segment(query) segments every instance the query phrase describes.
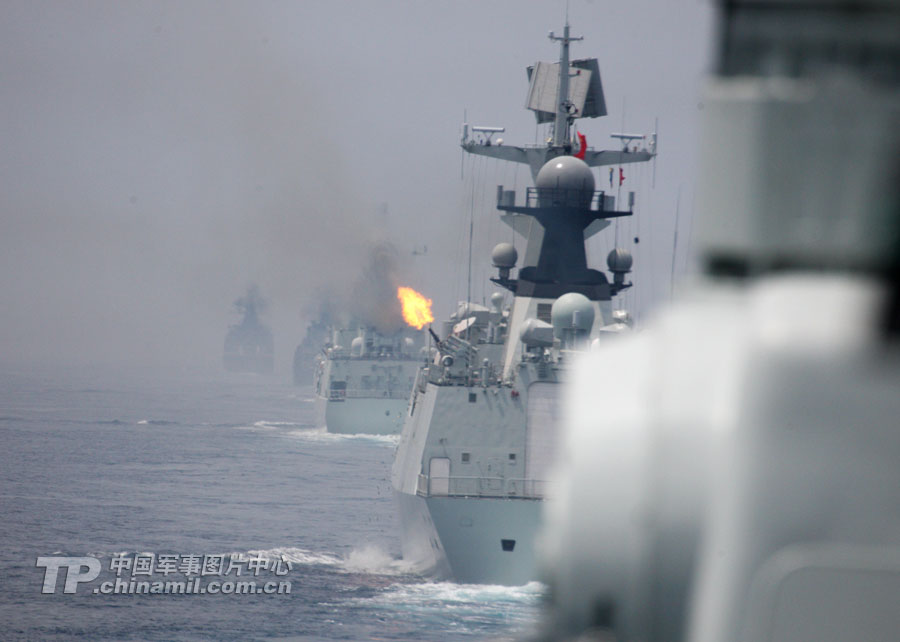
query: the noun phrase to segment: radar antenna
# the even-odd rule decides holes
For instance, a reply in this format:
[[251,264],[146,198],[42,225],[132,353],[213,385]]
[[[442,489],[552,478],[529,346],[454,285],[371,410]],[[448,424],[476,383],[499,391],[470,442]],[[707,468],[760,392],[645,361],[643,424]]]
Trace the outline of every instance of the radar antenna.
[[[576,119],[604,117],[607,113],[598,60],[594,58],[570,60],[570,43],[583,40],[582,36],[571,36],[568,16],[562,36],[549,32],[550,41],[560,42],[560,60],[556,63],[538,62],[527,68],[529,83],[526,108],[534,112],[538,124],[552,123],[552,133],[545,145],[521,146],[506,144],[500,139],[492,139],[492,135],[503,131],[500,127],[471,126],[465,121],[462,126],[461,147],[466,152],[529,165],[533,179],[547,161],[561,155],[571,155],[573,150],[572,127]],[[647,136],[633,136],[644,140],[642,144],[629,147],[626,140],[620,150],[602,150],[586,149],[580,157],[590,167],[646,162],[654,158],[656,138],[654,134]]]
[[557,100],[552,143],[554,147],[562,147],[570,143],[570,128],[575,118],[577,111],[569,96],[569,80],[571,72],[570,67],[569,47],[570,42],[583,40],[583,36],[575,37],[570,35],[570,28],[567,17],[564,29],[563,36],[556,36],[552,30],[549,34],[550,40],[560,42],[560,55]]

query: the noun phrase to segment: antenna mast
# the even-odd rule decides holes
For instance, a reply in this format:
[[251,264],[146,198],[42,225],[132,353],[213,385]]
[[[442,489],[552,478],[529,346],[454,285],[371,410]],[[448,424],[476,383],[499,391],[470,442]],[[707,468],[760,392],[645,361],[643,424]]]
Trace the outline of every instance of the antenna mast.
[[569,141],[570,135],[569,129],[573,118],[571,111],[573,106],[569,98],[569,79],[570,75],[569,62],[569,43],[575,41],[580,41],[584,37],[571,37],[569,24],[567,18],[562,37],[557,36],[551,31],[549,35],[550,40],[561,42],[556,116],[555,114],[553,137],[553,146],[560,147],[564,145]]

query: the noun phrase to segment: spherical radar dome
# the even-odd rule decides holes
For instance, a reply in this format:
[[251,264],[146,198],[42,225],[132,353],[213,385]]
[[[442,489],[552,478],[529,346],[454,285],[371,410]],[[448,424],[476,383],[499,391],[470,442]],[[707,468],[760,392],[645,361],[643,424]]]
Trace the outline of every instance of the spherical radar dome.
[[580,332],[587,332],[592,328],[595,316],[593,304],[587,297],[579,293],[570,292],[561,296],[551,305],[551,320],[555,333],[559,336],[560,331],[573,329]]
[[583,160],[570,156],[560,156],[545,163],[536,177],[535,186],[541,189],[551,189],[580,190],[593,193],[595,185],[594,176],[589,166]]
[[509,243],[504,242],[496,245],[492,251],[492,260],[494,266],[504,268],[511,268],[515,266],[518,256],[517,251],[513,245]]
[[629,251],[622,248],[615,248],[610,251],[607,257],[607,264],[610,270],[614,272],[629,272],[631,269],[633,261],[632,257]]

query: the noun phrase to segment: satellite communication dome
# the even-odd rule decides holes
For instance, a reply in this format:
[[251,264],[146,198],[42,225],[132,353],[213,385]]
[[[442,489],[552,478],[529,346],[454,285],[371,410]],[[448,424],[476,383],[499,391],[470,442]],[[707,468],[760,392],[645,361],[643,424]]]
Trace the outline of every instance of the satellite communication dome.
[[590,331],[593,325],[595,315],[593,305],[587,297],[579,293],[570,292],[561,296],[551,305],[551,320],[555,335],[560,336],[564,330],[573,330],[579,333]]
[[362,354],[363,346],[363,338],[358,336],[351,341],[351,354],[355,356],[359,356]]
[[500,311],[501,308],[504,301],[504,297],[502,293],[496,292],[491,295],[491,303],[495,310]]
[[510,243],[503,242],[496,245],[492,251],[492,262],[495,267],[504,268],[511,268],[515,266],[518,256],[516,248]]
[[537,188],[544,189],[576,190],[593,193],[595,186],[594,176],[589,166],[583,160],[570,156],[559,156],[545,163],[538,173],[535,182]]
[[627,272],[631,269],[633,261],[632,257],[629,251],[622,248],[615,248],[608,253],[607,260],[607,265],[612,272]]

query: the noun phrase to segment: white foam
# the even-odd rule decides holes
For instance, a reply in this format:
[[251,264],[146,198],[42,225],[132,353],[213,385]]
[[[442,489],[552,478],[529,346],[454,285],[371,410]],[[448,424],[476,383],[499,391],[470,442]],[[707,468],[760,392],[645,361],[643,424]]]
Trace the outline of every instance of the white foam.
[[288,428],[300,428],[310,425],[305,423],[296,422],[261,420],[260,421],[256,421],[251,425],[243,425],[235,426],[235,428],[239,430],[260,431],[273,431],[282,430]]
[[288,436],[310,442],[334,444],[343,443],[350,441],[365,441],[395,446],[399,443],[399,435],[380,435],[360,433],[354,434],[346,434],[330,433],[324,428],[307,428],[309,429],[294,430],[287,433]]
[[[103,551],[97,552],[89,552],[85,554],[90,557],[94,557],[100,559],[108,557],[110,558],[117,557],[123,557],[131,555],[132,556],[136,554],[134,552],[124,551],[113,552]],[[61,552],[54,552],[53,555],[61,554]]]
[[395,558],[376,545],[366,545],[360,548],[352,550],[347,556],[342,556],[328,552],[317,552],[291,547],[279,547],[268,549],[228,553],[233,556],[254,557],[271,560],[282,559],[296,565],[327,566],[334,567],[335,571],[347,573],[364,573],[376,575],[405,575],[411,572],[411,566],[403,560]]
[[446,582],[423,582],[411,584],[395,583],[373,597],[346,600],[345,604],[373,608],[382,611],[400,612],[405,619],[430,622],[437,626],[450,625],[458,632],[481,633],[486,622],[501,621],[507,629],[522,631],[536,621],[539,605],[546,591],[545,585],[535,582],[520,586],[477,585]]
[[243,552],[232,552],[227,554],[234,557],[241,556],[245,559],[255,557],[270,560],[282,559],[293,564],[316,566],[339,566],[343,560],[339,556],[329,553],[320,553],[293,547],[277,547],[272,549],[258,550],[251,550]]
[[444,604],[471,605],[507,602],[527,604],[536,603],[544,594],[546,586],[536,581],[520,586],[458,584],[450,582],[426,582],[414,584],[395,584],[379,598],[388,601],[395,600],[399,602],[416,603],[440,602]]
[[403,575],[413,573],[414,569],[412,564],[402,559],[395,558],[387,552],[375,545],[366,545],[361,548],[352,550],[347,557],[343,559],[342,568],[347,571],[354,572],[362,572],[381,575]]

